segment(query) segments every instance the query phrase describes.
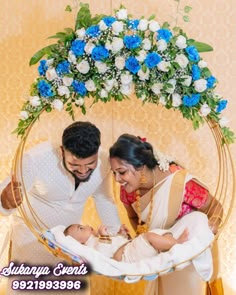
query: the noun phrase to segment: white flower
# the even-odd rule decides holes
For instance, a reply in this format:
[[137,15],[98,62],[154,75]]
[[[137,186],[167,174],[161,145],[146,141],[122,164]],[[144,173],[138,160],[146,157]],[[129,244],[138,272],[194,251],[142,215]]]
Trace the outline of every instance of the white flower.
[[166,98],[162,95],[161,94],[159,101],[162,105],[166,105],[167,101],[166,103]]
[[138,26],[138,30],[145,31],[147,29],[148,25],[148,20],[144,19],[140,19]]
[[200,60],[198,63],[199,68],[206,68],[207,66],[207,62],[203,61],[205,60]]
[[119,56],[115,58],[115,66],[120,70],[122,70],[125,66],[125,58],[124,58],[120,56]]
[[161,89],[163,88],[163,84],[161,83],[156,83],[152,85],[151,90],[157,95],[161,93]]
[[64,96],[65,94],[66,98],[68,98],[70,97],[70,92],[68,87],[66,86],[59,86],[57,90],[59,95],[60,96]]
[[61,111],[63,108],[63,102],[61,100],[57,99],[55,99],[52,103],[53,108],[59,111]]
[[173,107],[177,107],[181,105],[182,103],[181,95],[177,93],[173,93],[172,96],[172,105]]
[[142,102],[143,101],[146,99],[146,95],[144,94],[142,94],[140,98]]
[[101,31],[105,31],[108,27],[107,26],[103,20],[102,19],[99,23],[99,28]]
[[155,32],[160,29],[160,26],[158,22],[154,20],[151,20],[149,23],[149,27],[150,31]]
[[71,86],[72,82],[73,82],[73,78],[72,77],[68,77],[67,76],[63,77],[62,81],[63,79],[63,84],[66,86]]
[[37,107],[38,106],[41,104],[39,96],[31,96],[30,99],[30,103],[33,107]]
[[166,50],[167,48],[167,42],[163,39],[159,40],[157,43],[157,47],[160,52],[162,52]]
[[96,60],[95,65],[97,68],[99,73],[105,73],[107,70],[107,65],[105,63],[98,61],[97,62]]
[[166,90],[166,92],[172,94],[170,93],[174,93],[176,82],[176,80],[174,79],[170,79],[168,82],[168,84],[170,84]]
[[112,50],[112,43],[109,41],[108,40],[105,44],[105,48],[108,50]]
[[26,111],[21,111],[20,114],[20,119],[23,120],[27,120],[29,116],[28,112]]
[[147,51],[151,49],[151,42],[148,38],[144,38],[142,42],[142,45],[143,49]]
[[123,26],[124,26],[123,22],[119,21],[115,21],[112,25],[112,29],[115,35],[116,33],[116,35],[122,32],[123,30]]
[[117,85],[116,80],[114,79],[108,79],[110,80],[106,80],[105,83],[105,88],[108,92],[109,91],[113,88],[113,86]]
[[107,90],[103,89],[101,89],[100,94],[101,98],[104,98],[108,97],[108,93]]
[[150,69],[149,71],[148,67],[145,73],[141,68],[138,72],[138,75],[140,80],[143,81],[148,80],[149,79]]
[[115,54],[116,53],[121,50],[124,46],[124,43],[122,38],[114,37],[111,44],[112,48],[112,50]]
[[122,84],[120,88],[121,93],[125,95],[129,95],[133,93],[133,89],[134,87],[133,83],[129,83],[131,84]]
[[163,61],[159,62],[157,66],[159,70],[163,71],[164,72],[168,72],[170,68],[170,62],[166,61]]
[[47,66],[49,67],[53,65],[54,59],[55,58],[50,58],[52,59],[48,59],[46,62]]
[[121,83],[125,85],[127,85],[131,83],[133,79],[132,75],[128,72],[126,71],[125,73],[121,74],[120,79],[121,77]]
[[91,42],[89,40],[88,44],[87,42],[84,48],[84,51],[89,55],[91,55],[93,48],[94,50],[95,45]]
[[127,19],[127,9],[121,9],[116,12],[116,17],[121,20]]
[[201,115],[205,117],[211,112],[211,109],[207,103],[205,103],[201,106],[200,111]]
[[72,51],[69,51],[68,57],[68,61],[72,63],[72,64],[76,64],[77,60],[75,55],[74,55]]
[[76,32],[76,34],[79,40],[80,38],[80,40],[83,39],[85,36],[85,32],[86,32],[85,28],[80,28],[82,29],[78,29]]
[[96,90],[96,87],[94,81],[91,79],[90,79],[86,81],[85,84],[86,89],[91,92]]
[[81,61],[81,62],[76,65],[77,70],[81,73],[83,74],[87,74],[89,72],[90,68],[88,61],[84,60]]
[[147,54],[145,50],[140,50],[137,56],[136,55],[136,59],[140,62],[143,62],[145,59]]
[[156,159],[158,163],[159,169],[162,171],[168,171],[169,169],[169,163],[173,162],[173,158],[169,157],[171,156],[165,155],[158,150],[159,149],[154,149],[154,151],[153,152]]
[[175,61],[175,62],[179,64],[179,65],[182,69],[186,68],[187,64],[188,66],[189,61],[187,57],[183,54],[180,54],[176,56]]
[[181,49],[183,49],[187,47],[186,38],[183,36],[181,35],[177,37],[176,42],[176,46]]
[[56,79],[57,77],[58,79],[58,76],[56,72],[55,68],[52,68],[47,70],[45,75],[48,81],[52,81]]
[[223,117],[219,120],[219,124],[221,128],[228,127],[229,121],[229,119],[225,117]]
[[185,75],[181,77],[181,79],[185,79],[180,83],[183,85],[189,87],[190,86],[192,81],[192,77],[187,75]]
[[84,104],[84,100],[81,96],[81,98],[77,99],[75,102],[76,105],[82,106]]
[[200,79],[195,81],[194,82],[194,87],[196,91],[200,93],[206,90],[207,88],[207,81],[204,79]]

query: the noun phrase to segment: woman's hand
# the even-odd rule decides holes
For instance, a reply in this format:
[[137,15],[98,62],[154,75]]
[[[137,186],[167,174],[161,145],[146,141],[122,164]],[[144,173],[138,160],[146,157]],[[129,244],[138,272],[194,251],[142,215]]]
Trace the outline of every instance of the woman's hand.
[[128,227],[124,224],[122,224],[118,233],[119,234],[123,236],[124,238],[131,239],[131,238]]
[[5,188],[2,192],[1,197],[1,203],[3,208],[6,209],[13,209],[20,205],[22,202],[23,201],[21,195],[20,190],[20,186],[21,184],[17,181],[16,180],[16,179],[13,175],[12,180]]
[[99,226],[98,231],[99,235],[104,236],[109,236],[108,230],[106,226],[104,225],[100,225],[100,228]]

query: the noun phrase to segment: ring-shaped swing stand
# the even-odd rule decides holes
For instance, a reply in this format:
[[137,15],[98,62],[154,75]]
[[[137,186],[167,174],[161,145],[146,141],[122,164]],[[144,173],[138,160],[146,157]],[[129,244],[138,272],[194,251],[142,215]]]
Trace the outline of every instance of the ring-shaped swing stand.
[[[20,142],[16,151],[13,161],[12,170],[12,174],[17,176],[17,181],[21,182],[21,189],[18,191],[22,198],[25,197],[25,204],[22,203],[18,208],[19,213],[30,230],[37,238],[39,242],[43,243],[48,250],[54,255],[66,261],[71,264],[76,265],[84,263],[88,261],[79,255],[72,254],[66,249],[50,240],[43,234],[49,230],[49,229],[35,212],[31,205],[25,188],[22,170],[22,162],[26,140],[37,118],[31,122]],[[214,239],[216,240],[230,217],[233,206],[235,194],[235,173],[232,158],[228,144],[222,144],[224,137],[218,124],[210,120],[205,119],[206,122],[212,133],[217,150],[219,166],[218,179],[214,195],[217,200],[222,204],[224,212],[221,221],[219,229]],[[167,272],[173,271],[182,264],[185,264],[198,256],[212,246],[212,242],[190,259],[177,263],[179,264],[172,265],[172,268],[164,269],[154,273],[146,273],[142,274],[143,279],[151,280]],[[123,279],[127,282],[135,282],[137,276],[140,277],[140,274],[133,274],[125,273],[121,276],[118,277],[110,276],[116,279]],[[32,218],[34,221],[35,226],[31,223]],[[26,211],[25,205],[30,209]],[[30,211],[31,218],[27,215]],[[14,189],[12,189],[14,196],[15,197]]]

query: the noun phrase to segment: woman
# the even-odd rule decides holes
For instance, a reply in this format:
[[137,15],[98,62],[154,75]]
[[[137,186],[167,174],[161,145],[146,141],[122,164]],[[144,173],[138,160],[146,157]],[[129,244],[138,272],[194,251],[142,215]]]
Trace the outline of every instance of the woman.
[[[110,158],[111,168],[114,174],[116,180],[121,186],[121,200],[126,208],[129,219],[135,231],[139,234],[153,228],[161,228],[165,229],[171,227],[177,219],[192,211],[198,210],[208,215],[209,225],[214,233],[216,233],[223,214],[223,210],[221,205],[209,192],[207,188],[185,170],[174,163],[162,155],[155,157],[153,150],[152,145],[135,136],[127,134],[122,134],[110,149]],[[160,278],[158,287],[150,284],[153,289],[148,289],[147,294],[169,294],[201,294],[200,282],[194,270],[191,266],[180,272],[176,272]],[[198,279],[199,283],[195,284]]]

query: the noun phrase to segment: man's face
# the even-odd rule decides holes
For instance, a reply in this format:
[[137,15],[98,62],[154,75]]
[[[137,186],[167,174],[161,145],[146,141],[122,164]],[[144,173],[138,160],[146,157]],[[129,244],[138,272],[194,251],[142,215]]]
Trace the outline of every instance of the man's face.
[[98,157],[98,153],[95,154],[86,158],[78,158],[70,152],[62,148],[61,147],[62,151],[63,161],[65,169],[69,172],[77,179],[81,182],[85,182],[88,181],[95,168],[97,167]]

